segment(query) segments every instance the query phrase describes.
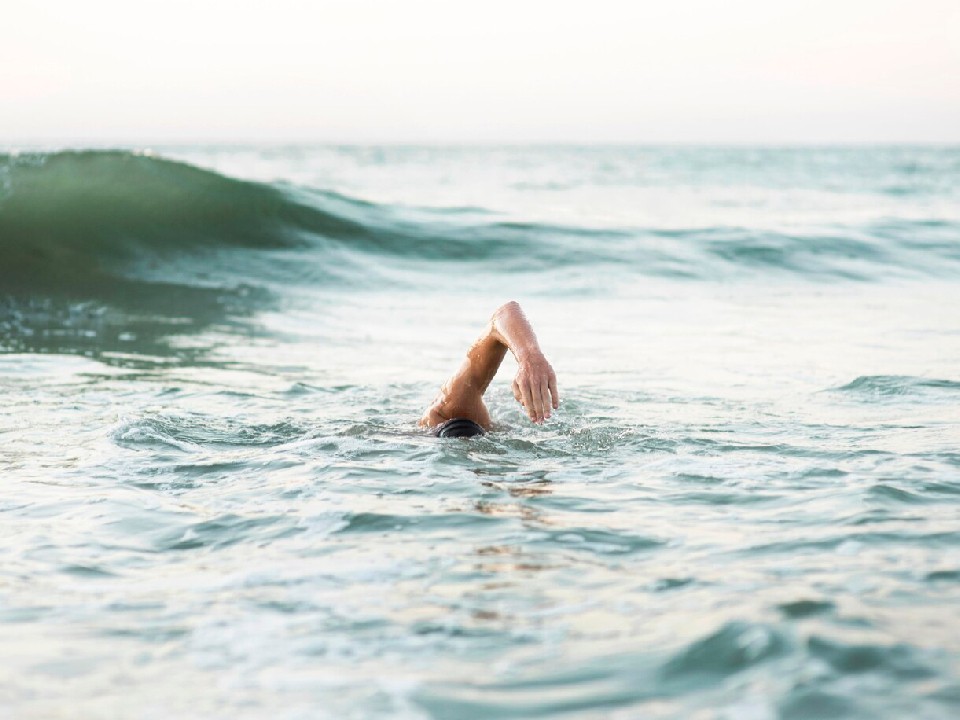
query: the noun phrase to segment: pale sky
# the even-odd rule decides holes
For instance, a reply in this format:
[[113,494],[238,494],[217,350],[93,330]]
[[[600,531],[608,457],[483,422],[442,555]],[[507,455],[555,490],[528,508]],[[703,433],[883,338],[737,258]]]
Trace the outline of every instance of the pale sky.
[[731,143],[960,142],[960,0],[589,0],[335,0],[247,2],[235,0],[3,0],[0,52],[0,143],[44,142],[109,143],[166,142],[542,142]]

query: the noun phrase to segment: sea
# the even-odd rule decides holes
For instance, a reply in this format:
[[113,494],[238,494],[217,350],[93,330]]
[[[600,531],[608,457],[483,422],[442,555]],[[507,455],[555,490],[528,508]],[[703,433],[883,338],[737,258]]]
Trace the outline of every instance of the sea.
[[[178,719],[411,719],[953,720],[960,716],[960,147],[201,145],[109,147],[3,147],[0,163],[0,716],[17,720]],[[543,426],[530,423],[510,391],[516,363],[509,355],[486,395],[495,429],[481,439],[436,439],[416,423],[500,304],[521,303],[557,376],[561,406]]]

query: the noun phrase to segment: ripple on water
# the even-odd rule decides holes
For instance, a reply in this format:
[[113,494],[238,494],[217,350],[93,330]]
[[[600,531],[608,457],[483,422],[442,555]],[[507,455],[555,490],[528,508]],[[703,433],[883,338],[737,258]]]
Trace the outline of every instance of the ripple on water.
[[807,647],[810,656],[823,662],[838,675],[857,675],[865,673],[875,673],[887,676],[892,680],[913,681],[932,677],[937,674],[920,656],[916,649],[905,644],[883,645],[861,644],[849,644],[817,635],[808,638]]
[[820,600],[802,599],[789,602],[783,603],[778,606],[780,610],[786,618],[794,620],[808,618],[830,612],[835,609],[835,604],[827,600]]
[[488,514],[459,512],[437,512],[407,515],[369,512],[357,512],[346,516],[346,525],[337,532],[341,534],[372,533],[398,533],[403,532],[423,534],[435,531],[472,527],[477,528],[505,523],[506,519]]
[[259,448],[283,444],[304,437],[309,429],[309,425],[288,420],[265,424],[257,423],[246,423],[230,418],[193,414],[157,414],[149,416],[123,419],[112,433],[112,438],[119,446],[136,450],[146,450],[164,447],[187,451],[203,448],[232,447],[252,447]]
[[691,644],[665,663],[661,671],[663,679],[672,687],[690,684],[695,686],[737,673],[757,664],[783,656],[790,650],[791,644],[786,638],[772,627],[741,622],[731,622],[714,633]]
[[303,528],[297,524],[296,519],[289,516],[269,515],[247,517],[228,513],[217,517],[190,524],[186,527],[158,537],[158,551],[176,551],[193,550],[201,548],[220,548],[240,543],[259,543],[279,539],[303,532]]
[[921,399],[927,402],[943,401],[948,402],[957,402],[960,391],[960,382],[951,380],[912,376],[888,375],[858,376],[848,384],[830,389],[864,401],[903,398]]
[[733,622],[665,657],[653,650],[596,655],[543,658],[541,662],[520,663],[498,680],[495,675],[458,684],[429,683],[415,695],[417,702],[435,717],[463,718],[596,717],[619,708],[631,707],[640,714],[648,707],[652,716],[669,708],[671,717],[682,716],[683,696],[692,690],[703,692],[722,686],[725,680],[785,656],[794,649],[793,643],[770,627],[741,622]]
[[601,555],[625,555],[652,550],[665,545],[662,541],[639,535],[596,528],[576,527],[567,527],[559,530],[539,530],[528,533],[525,540],[526,544],[570,551],[584,552]]

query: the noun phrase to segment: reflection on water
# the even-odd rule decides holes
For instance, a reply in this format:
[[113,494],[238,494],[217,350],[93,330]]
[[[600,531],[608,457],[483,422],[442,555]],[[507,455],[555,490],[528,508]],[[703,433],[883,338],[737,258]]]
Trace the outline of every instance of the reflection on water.
[[[485,481],[482,484],[487,487],[503,492],[507,493],[513,497],[533,497],[551,494],[552,491],[550,487],[551,481],[542,476],[547,474],[541,470],[531,474],[537,476],[541,476],[541,478],[530,482],[530,484],[511,484],[507,485],[500,483]],[[474,471],[480,476],[484,473],[479,470]]]

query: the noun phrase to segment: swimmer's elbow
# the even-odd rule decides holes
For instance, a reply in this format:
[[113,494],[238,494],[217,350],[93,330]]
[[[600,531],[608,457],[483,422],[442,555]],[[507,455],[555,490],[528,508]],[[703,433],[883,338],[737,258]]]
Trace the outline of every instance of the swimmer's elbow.
[[522,313],[522,309],[519,303],[514,300],[510,300],[499,307],[493,314],[491,319],[495,322],[496,320],[509,315],[518,313]]

